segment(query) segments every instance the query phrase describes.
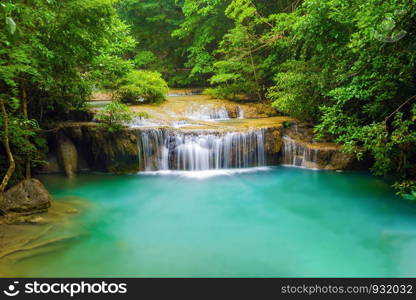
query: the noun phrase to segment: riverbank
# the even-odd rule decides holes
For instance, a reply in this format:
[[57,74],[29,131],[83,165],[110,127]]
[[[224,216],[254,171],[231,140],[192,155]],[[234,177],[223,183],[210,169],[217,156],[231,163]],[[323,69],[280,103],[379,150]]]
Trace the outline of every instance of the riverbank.
[[15,222],[10,225],[6,217],[0,215],[0,277],[10,277],[17,276],[13,269],[15,264],[35,256],[42,255],[61,250],[68,246],[70,242],[82,236],[85,232],[78,220],[91,204],[86,200],[71,196],[63,198],[55,198],[48,212],[33,215],[29,217],[25,217],[23,223]]

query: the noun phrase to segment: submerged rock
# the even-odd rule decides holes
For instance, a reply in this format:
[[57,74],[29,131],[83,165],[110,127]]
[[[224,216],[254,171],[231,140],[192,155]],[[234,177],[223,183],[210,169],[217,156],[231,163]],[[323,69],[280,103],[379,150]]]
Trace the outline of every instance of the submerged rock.
[[10,189],[4,193],[3,198],[0,204],[0,208],[3,212],[8,213],[16,213],[24,215],[29,215],[33,214],[46,212],[50,208],[51,204],[51,196],[49,193],[40,181],[36,179],[29,179],[23,181]]
[[85,199],[81,199],[70,197],[59,199],[47,212],[40,215],[24,216],[12,213],[6,217],[0,216],[0,277],[21,277],[26,275],[17,271],[16,264],[20,261],[38,255],[65,248],[71,245],[74,241],[85,233],[85,228],[78,220],[76,215],[66,213],[67,211],[74,210],[81,212],[89,208],[90,204]]
[[68,214],[77,214],[80,212],[76,209],[74,208],[70,208],[66,210],[65,213]]
[[26,220],[27,223],[37,225],[43,225],[48,224],[48,222],[45,218],[38,216],[37,217],[33,217]]

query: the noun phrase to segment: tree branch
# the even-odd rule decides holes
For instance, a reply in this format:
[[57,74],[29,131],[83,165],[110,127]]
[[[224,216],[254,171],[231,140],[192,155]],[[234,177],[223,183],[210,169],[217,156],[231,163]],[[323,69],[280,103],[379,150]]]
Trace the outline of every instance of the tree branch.
[[4,193],[9,181],[13,174],[15,170],[15,163],[13,155],[11,151],[9,139],[9,120],[7,111],[4,102],[4,101],[0,96],[0,108],[2,112],[3,118],[3,143],[5,147],[9,163],[9,166],[7,171],[3,178],[3,179],[0,186],[0,194]]
[[391,118],[398,112],[407,104],[413,100],[416,99],[416,95],[413,96],[408,99],[403,103],[392,113],[385,119],[384,123],[387,123],[390,118]]

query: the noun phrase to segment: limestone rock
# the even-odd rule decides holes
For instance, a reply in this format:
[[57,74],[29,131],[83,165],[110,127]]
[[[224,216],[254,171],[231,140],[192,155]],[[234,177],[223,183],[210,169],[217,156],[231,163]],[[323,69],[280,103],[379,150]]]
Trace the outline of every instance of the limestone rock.
[[136,134],[134,131],[124,130],[115,133],[111,133],[103,129],[91,127],[84,127],[84,145],[90,152],[89,156],[91,160],[90,165],[92,165],[94,169],[114,173],[131,173],[138,172],[140,168],[139,159],[138,139]]
[[72,141],[67,136],[63,134],[59,134],[57,142],[58,146],[58,159],[65,173],[69,177],[73,177],[77,173],[78,169],[79,160],[78,156],[78,152],[76,147]]
[[333,170],[343,170],[351,168],[355,160],[354,156],[340,151],[336,151],[332,156],[331,158],[330,165],[331,165]]
[[29,179],[21,182],[10,189],[4,193],[3,198],[0,204],[1,211],[8,213],[8,212],[17,213],[25,215],[30,215],[32,214],[46,212],[51,205],[51,196],[49,193],[40,181],[36,179]]
[[355,161],[354,156],[343,152],[341,146],[328,142],[318,142],[314,141],[313,128],[307,124],[294,124],[294,125],[284,130],[282,158],[282,163],[285,164],[298,166],[308,168],[312,168],[330,170],[338,170],[353,169]]
[[74,208],[70,208],[66,210],[65,213],[68,214],[77,214],[80,212],[76,209]]
[[43,225],[48,224],[48,222],[45,218],[37,216],[38,217],[32,217],[27,219],[26,222],[27,223],[35,225]]
[[276,155],[281,151],[283,143],[282,137],[281,128],[277,127],[271,127],[273,128],[269,128],[265,129],[265,150],[267,154]]

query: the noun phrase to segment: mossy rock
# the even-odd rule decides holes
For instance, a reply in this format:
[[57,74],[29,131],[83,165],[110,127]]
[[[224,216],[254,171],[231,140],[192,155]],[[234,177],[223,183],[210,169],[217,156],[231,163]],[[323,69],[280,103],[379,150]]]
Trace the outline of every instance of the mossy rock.
[[139,153],[137,136],[135,132],[127,129],[114,133],[109,132],[103,129],[97,127],[95,128],[84,128],[84,138],[90,149],[92,158],[92,164],[94,168],[103,171],[115,173],[131,173],[139,171],[140,166],[139,161]]

